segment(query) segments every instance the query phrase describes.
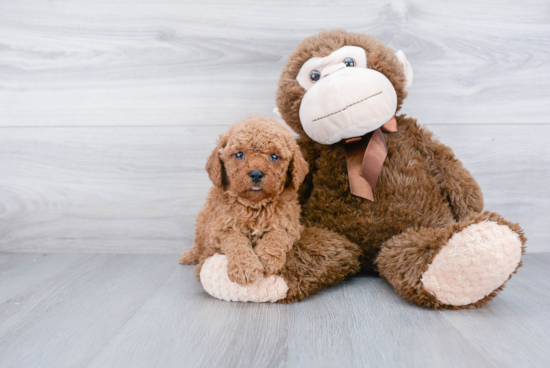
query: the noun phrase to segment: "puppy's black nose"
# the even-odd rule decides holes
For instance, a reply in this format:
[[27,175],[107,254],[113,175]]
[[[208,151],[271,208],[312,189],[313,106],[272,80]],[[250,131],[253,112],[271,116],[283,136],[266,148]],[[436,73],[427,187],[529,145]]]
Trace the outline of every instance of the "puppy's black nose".
[[254,170],[249,172],[249,176],[252,180],[254,182],[259,182],[263,180],[264,174],[262,171],[258,170]]

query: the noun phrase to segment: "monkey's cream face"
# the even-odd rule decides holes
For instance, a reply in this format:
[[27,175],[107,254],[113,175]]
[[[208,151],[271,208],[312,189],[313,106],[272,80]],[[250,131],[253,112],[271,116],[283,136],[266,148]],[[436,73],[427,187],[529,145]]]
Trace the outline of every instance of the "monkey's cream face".
[[[397,107],[397,94],[390,80],[380,72],[367,68],[367,55],[363,48],[355,46],[345,46],[322,58],[314,57],[305,62],[301,68],[296,78],[298,82],[306,91],[302,99],[299,113],[302,126],[307,135],[316,142],[323,144],[332,144],[344,139],[362,136],[379,128],[395,115]],[[412,82],[412,70],[403,52],[399,50],[396,54],[404,69],[407,80],[407,88]]]

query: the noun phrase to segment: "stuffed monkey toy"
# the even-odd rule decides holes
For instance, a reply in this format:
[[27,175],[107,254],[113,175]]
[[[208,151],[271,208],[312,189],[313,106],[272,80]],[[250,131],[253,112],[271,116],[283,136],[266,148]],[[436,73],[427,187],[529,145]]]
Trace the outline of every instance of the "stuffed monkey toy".
[[[402,297],[419,305],[439,309],[461,309],[483,306],[494,297],[520,265],[526,239],[521,228],[493,212],[483,212],[483,197],[479,186],[450,149],[434,138],[431,132],[417,124],[415,119],[396,114],[401,107],[413,78],[412,69],[403,52],[394,52],[379,41],[367,35],[336,30],[319,33],[302,41],[287,59],[278,84],[276,114],[299,135],[298,143],[310,169],[298,193],[302,208],[302,222],[306,229],[323,228],[317,239],[308,238],[287,255],[287,266],[281,274],[290,291],[282,302],[297,301],[356,272],[355,262],[359,262],[362,269],[374,271],[387,280]],[[350,249],[350,243],[357,247],[357,252],[336,252],[350,257],[321,268],[311,255],[337,251],[339,247]],[[343,236],[346,241],[323,242],[328,232]]]

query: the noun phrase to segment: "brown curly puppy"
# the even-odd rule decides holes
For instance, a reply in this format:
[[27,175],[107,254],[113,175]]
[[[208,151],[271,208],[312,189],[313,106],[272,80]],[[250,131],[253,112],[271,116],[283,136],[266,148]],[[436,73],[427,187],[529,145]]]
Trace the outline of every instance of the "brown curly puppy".
[[[322,229],[312,228],[304,229],[300,224],[300,208],[297,191],[308,171],[308,165],[304,159],[297,144],[288,130],[275,121],[265,117],[252,116],[232,126],[220,137],[218,145],[207,160],[206,169],[214,185],[209,192],[204,206],[197,217],[195,246],[180,256],[180,264],[197,264],[196,273],[198,280],[205,261],[217,253],[227,255],[227,274],[230,280],[244,286],[252,283],[262,277],[276,274],[282,276],[288,288],[286,296],[281,302],[290,302],[300,300],[327,286],[338,282],[359,270],[359,248],[341,236]],[[336,277],[333,269],[339,269]]]
[[298,146],[286,129],[276,122],[264,117],[252,116],[237,123],[221,136],[217,147],[208,158],[206,169],[214,185],[209,192],[204,207],[197,217],[196,228],[196,243],[194,247],[180,256],[180,264],[199,264],[196,271],[198,277],[204,260],[218,253],[227,255],[229,279],[242,285],[250,283],[262,276],[280,273],[285,264],[287,254],[293,245],[300,237],[301,226],[299,222],[300,207],[297,198],[297,189],[302,182],[308,170],[308,166],[301,154]]
[[198,264],[197,276],[205,259],[210,257],[216,253],[225,254],[228,260],[228,275],[231,281],[244,285],[254,281],[261,276],[280,273],[286,262],[286,255],[293,245],[300,237],[301,227],[299,221],[300,208],[297,198],[297,189],[303,180],[308,170],[308,166],[292,136],[279,124],[267,118],[259,117],[250,117],[233,126],[221,136],[217,147],[209,157],[206,167],[210,178],[214,184],[209,193],[204,207],[198,216],[196,226],[196,245],[190,250],[181,255],[180,264]]

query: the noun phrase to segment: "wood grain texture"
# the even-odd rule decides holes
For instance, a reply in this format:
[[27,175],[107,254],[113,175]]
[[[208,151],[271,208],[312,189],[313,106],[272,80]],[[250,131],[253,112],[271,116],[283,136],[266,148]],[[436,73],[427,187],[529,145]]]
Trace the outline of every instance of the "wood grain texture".
[[[76,262],[81,262],[90,257],[90,255],[79,254],[75,253],[71,254],[61,254],[50,256],[47,254],[32,254],[11,253],[3,254],[0,258],[0,290],[0,302],[4,302],[13,296],[29,289],[37,284],[46,280],[63,271]],[[28,271],[32,268],[32,272]]]
[[[216,137],[225,130],[226,126],[195,127],[111,127],[45,128],[3,128],[0,140],[0,251],[87,252],[177,253],[190,247],[193,241],[195,217],[203,204],[206,193],[211,184],[204,169],[206,158],[215,145]],[[457,155],[481,184],[486,200],[486,208],[501,213],[510,220],[522,223],[529,238],[528,252],[550,251],[550,236],[546,228],[550,218],[549,188],[542,184],[550,182],[550,148],[544,140],[532,140],[534,129],[540,137],[550,136],[550,125],[502,126],[497,129],[491,125],[434,125],[429,127],[447,144],[454,148]]]
[[[226,303],[207,296],[193,277],[193,267],[179,266],[174,255],[96,255],[89,252],[176,253],[192,245],[194,221],[210,185],[203,165],[217,138],[231,123],[252,113],[271,115],[278,77],[287,56],[302,39],[320,30],[338,28],[371,34],[395,49],[405,51],[416,76],[402,112],[419,119],[450,145],[483,187],[487,208],[523,225],[529,238],[528,252],[550,252],[550,195],[550,149],[546,141],[550,131],[550,2],[501,0],[447,2],[354,0],[345,2],[127,0],[105,1],[7,0],[0,4],[0,367],[132,367],[231,366],[500,367],[550,366],[550,312],[549,253],[526,254],[524,266],[495,301],[478,310],[436,312],[403,302],[383,280],[369,276],[353,278],[295,305]],[[12,254],[3,252],[37,252],[41,254]],[[75,252],[71,254],[46,254],[42,252]]]
[[[98,353],[102,347],[141,306],[156,289],[163,283],[173,270],[170,265],[177,262],[177,257],[156,255],[142,256],[95,255],[84,262],[80,262],[37,285],[14,296],[8,301],[0,304],[0,367],[69,367],[82,366]],[[33,272],[33,262],[29,262],[28,272]]]
[[164,284],[105,347],[92,362],[91,367],[148,367],[152,365],[160,367],[267,367],[279,366],[285,359],[287,346],[287,323],[289,307],[285,305],[265,303],[229,303],[215,299],[206,294],[194,276],[194,266],[185,266],[175,265],[176,272]]
[[288,339],[290,340],[287,363],[291,367],[458,367],[494,367],[488,359],[444,319],[437,312],[410,304],[399,297],[388,283],[375,276],[353,278],[344,283],[305,300],[290,310]]
[[[483,347],[484,356],[493,363],[495,367],[544,367],[550,365],[550,355],[548,351],[550,344],[550,316],[548,312],[550,303],[550,254],[542,253],[535,256],[524,256],[524,265],[507,285],[503,292],[493,303],[489,303],[486,307],[476,310],[466,310],[455,313],[448,311],[443,312],[444,318],[452,324],[461,334],[465,336],[476,346]],[[487,344],[488,339],[493,343]]]
[[6,251],[28,251],[35,249],[54,251],[175,253],[191,244],[194,234],[194,219],[201,207],[210,184],[204,170],[205,158],[214,145],[217,134],[223,132],[224,126],[211,134],[209,129],[178,127],[162,129],[139,127],[135,128],[47,128],[5,129],[0,139],[0,173],[0,220],[0,249]]
[[[46,367],[194,367],[205,366],[228,367],[424,367],[544,367],[550,364],[547,348],[550,344],[550,313],[549,252],[524,256],[525,265],[509,282],[501,295],[482,309],[456,311],[433,311],[404,302],[383,279],[367,275],[352,278],[303,301],[290,305],[225,302],[208,296],[194,278],[192,266],[181,266],[174,255],[84,255],[86,262],[75,261],[74,265],[30,288],[23,288],[8,301],[0,302],[0,367],[19,368]],[[33,273],[39,264],[31,261],[43,255],[28,254],[16,256],[27,260],[28,272]],[[7,264],[15,256],[0,253],[0,264]],[[11,280],[23,286],[16,278],[26,276],[20,273]],[[8,285],[0,282],[0,295]],[[47,255],[58,260],[67,255]]]
[[288,1],[238,1],[208,0],[199,2],[174,0],[160,1],[67,1],[25,0],[1,2],[0,7],[0,126],[41,126],[200,125],[228,124],[251,113],[271,114],[277,81],[286,57],[302,39],[321,30],[339,28],[373,35],[394,49],[402,49],[407,54],[415,73],[415,81],[403,111],[430,124],[490,123],[495,124],[548,123],[550,88],[550,3],[539,0],[514,1],[510,0],[467,1],[438,3],[426,0],[404,1],[353,0],[343,3],[331,1],[308,2]]
[[481,183],[488,207],[525,226],[531,252],[550,250],[549,219],[549,154],[546,142],[550,127],[550,5],[540,0],[468,1],[440,4],[425,0],[405,1],[292,2],[207,0],[199,2],[172,0],[63,1],[25,0],[0,2],[0,251],[42,251],[176,253],[191,246],[195,219],[210,184],[202,167],[218,135],[235,121],[252,113],[271,115],[278,76],[287,56],[302,38],[324,29],[339,28],[371,34],[395,49],[403,49],[414,67],[415,81],[402,111],[428,125],[449,144]]

